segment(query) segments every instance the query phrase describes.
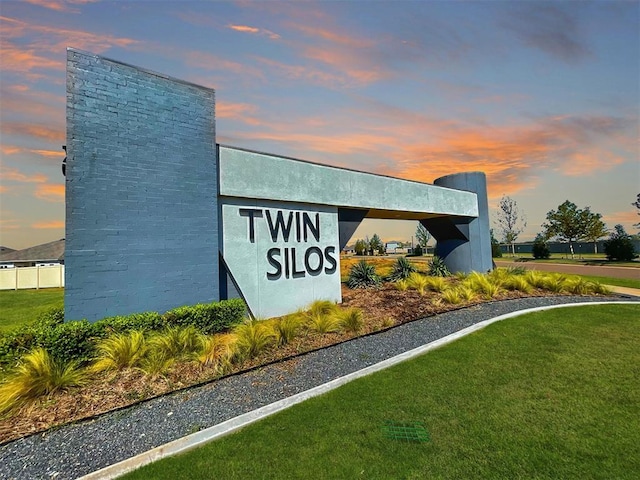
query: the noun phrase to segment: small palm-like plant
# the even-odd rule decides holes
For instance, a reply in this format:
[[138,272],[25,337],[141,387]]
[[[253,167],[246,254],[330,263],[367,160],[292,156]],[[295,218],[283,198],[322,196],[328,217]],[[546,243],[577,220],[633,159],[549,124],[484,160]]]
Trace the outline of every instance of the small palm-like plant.
[[413,272],[407,279],[407,284],[410,289],[417,290],[420,295],[424,294],[428,285],[428,281],[427,277],[416,272]]
[[234,328],[232,333],[236,336],[236,340],[237,354],[242,358],[246,358],[250,359],[256,357],[274,344],[275,340],[274,336],[270,328],[263,320],[257,319],[253,320],[247,320]]
[[352,266],[348,275],[347,286],[352,289],[359,288],[366,288],[378,286],[381,282],[380,278],[376,273],[375,265],[368,264],[365,260],[360,260],[359,262]]
[[197,360],[202,364],[211,367],[216,371],[221,374],[228,370],[231,365],[232,360],[236,352],[236,347],[237,337],[232,334],[217,334],[212,336],[201,336],[201,350]]
[[416,267],[408,260],[404,257],[399,257],[394,264],[391,272],[388,277],[387,277],[389,281],[395,282],[406,279],[410,276],[411,273],[416,272]]
[[339,311],[336,315],[339,326],[346,331],[352,333],[358,333],[363,329],[364,325],[364,320],[362,311],[356,308],[349,308]]
[[178,359],[191,357],[200,350],[201,345],[200,334],[196,328],[191,325],[186,327],[172,327],[167,329],[162,332],[151,337],[148,343],[149,349],[157,353],[160,357]]
[[0,387],[0,415],[22,406],[26,402],[34,400],[43,395],[50,395],[58,391],[66,390],[71,387],[83,384],[86,378],[85,372],[81,370],[76,362],[63,363],[50,356],[47,351],[41,348],[37,348],[24,356],[21,363],[17,367],[15,372]]
[[124,333],[113,335],[101,341],[96,348],[98,353],[97,359],[90,369],[97,372],[108,370],[115,370],[138,367],[147,352],[147,347],[145,338],[143,332],[134,330]]
[[437,256],[434,256],[429,263],[429,269],[428,274],[431,276],[435,276],[444,277],[451,276],[451,273],[448,268],[445,264],[443,259]]
[[339,331],[341,327],[338,318],[334,315],[328,315],[316,314],[309,316],[307,322],[307,326],[310,330],[321,334],[335,332]]
[[305,320],[302,312],[297,312],[269,322],[271,328],[275,339],[275,343],[279,346],[285,345],[291,342],[297,335]]

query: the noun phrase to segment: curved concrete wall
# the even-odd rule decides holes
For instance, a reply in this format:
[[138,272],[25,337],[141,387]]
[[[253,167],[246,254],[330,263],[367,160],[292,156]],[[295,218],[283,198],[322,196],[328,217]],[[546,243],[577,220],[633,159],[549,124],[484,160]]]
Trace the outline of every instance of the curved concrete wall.
[[491,254],[486,177],[483,172],[470,172],[448,175],[434,180],[434,185],[472,192],[477,195],[478,207],[478,216],[474,218],[452,216],[425,220],[421,221],[437,240],[435,253],[443,259],[450,271],[455,272],[469,272],[473,271],[484,272],[490,271],[493,267]]

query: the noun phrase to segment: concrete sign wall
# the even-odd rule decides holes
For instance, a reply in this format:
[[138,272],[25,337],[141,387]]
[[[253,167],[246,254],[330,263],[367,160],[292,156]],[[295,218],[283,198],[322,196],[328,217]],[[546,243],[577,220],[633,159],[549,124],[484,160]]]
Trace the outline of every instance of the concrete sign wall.
[[255,315],[266,318],[283,314],[305,307],[315,300],[326,299],[336,302],[341,302],[337,209],[333,207],[304,205],[292,203],[223,198],[221,200],[223,229],[222,252],[228,268],[250,309]]
[[67,66],[67,118],[65,319],[97,318],[152,310],[163,312],[174,307],[239,296],[244,298],[254,316],[269,317],[289,313],[320,299],[340,302],[341,294],[339,251],[364,218],[411,219],[421,221],[438,240],[439,253],[452,271],[485,271],[491,268],[485,176],[480,172],[456,174],[441,178],[434,185],[351,170],[215,144],[214,90],[69,48]]

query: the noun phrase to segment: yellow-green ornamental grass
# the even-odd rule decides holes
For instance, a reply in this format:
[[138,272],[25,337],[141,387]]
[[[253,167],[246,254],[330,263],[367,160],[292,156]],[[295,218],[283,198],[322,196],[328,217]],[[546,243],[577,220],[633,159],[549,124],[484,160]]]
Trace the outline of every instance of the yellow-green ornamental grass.
[[[285,346],[299,336],[331,334],[337,332],[357,334],[365,328],[365,319],[361,310],[341,308],[329,301],[317,300],[306,310],[270,320],[248,319],[228,332],[207,336],[192,327],[175,327],[159,333],[132,331],[113,335],[99,342],[96,347],[97,355],[90,365],[81,366],[76,363],[62,364],[42,349],[37,349],[25,355],[15,369],[0,386],[0,415],[5,415],[29,402],[88,382],[92,376],[102,372],[135,369],[151,377],[164,375],[178,362],[195,362],[216,376],[228,373],[233,366],[251,360],[269,350]],[[487,275],[475,273],[444,278],[428,276],[415,272],[406,279],[394,282],[398,291],[415,290],[424,296],[428,291],[436,293],[424,299],[435,307],[468,304],[480,298],[491,299],[507,291],[530,293],[535,289],[571,294],[608,294],[608,290],[601,284],[585,280],[579,277],[533,271],[512,271],[498,269]]]

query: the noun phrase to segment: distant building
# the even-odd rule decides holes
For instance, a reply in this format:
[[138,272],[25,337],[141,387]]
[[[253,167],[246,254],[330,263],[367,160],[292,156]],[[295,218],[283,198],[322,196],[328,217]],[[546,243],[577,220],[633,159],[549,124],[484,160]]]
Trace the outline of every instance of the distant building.
[[60,240],[54,241],[20,250],[15,250],[9,249],[0,253],[0,268],[28,267],[37,266],[46,266],[51,265],[64,264],[65,240]]

